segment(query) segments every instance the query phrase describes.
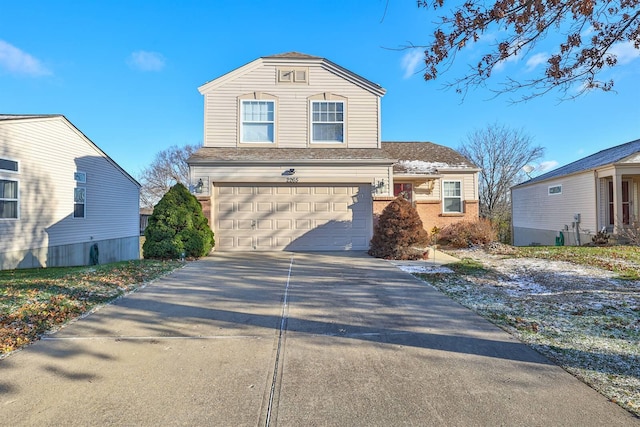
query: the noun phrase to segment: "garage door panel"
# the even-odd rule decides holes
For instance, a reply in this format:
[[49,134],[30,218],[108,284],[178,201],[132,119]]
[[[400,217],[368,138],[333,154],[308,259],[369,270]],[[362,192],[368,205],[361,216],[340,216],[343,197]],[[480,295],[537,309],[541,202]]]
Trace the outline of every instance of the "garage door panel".
[[293,229],[292,225],[293,221],[291,220],[277,220],[275,221],[276,227],[274,227],[278,230],[291,230]]
[[296,212],[311,212],[311,204],[309,203],[295,203],[295,208]]
[[237,220],[236,223],[236,227],[241,230],[251,230],[253,227],[254,221],[250,220]]
[[237,205],[237,211],[240,212],[253,212],[254,210],[254,204],[251,202],[239,202]]
[[[348,250],[352,249],[363,250],[367,249],[372,232],[372,212],[371,189],[369,185],[344,185],[322,186],[250,184],[246,185],[215,185],[214,212],[216,239],[216,250]],[[215,200],[221,200],[216,205]]]

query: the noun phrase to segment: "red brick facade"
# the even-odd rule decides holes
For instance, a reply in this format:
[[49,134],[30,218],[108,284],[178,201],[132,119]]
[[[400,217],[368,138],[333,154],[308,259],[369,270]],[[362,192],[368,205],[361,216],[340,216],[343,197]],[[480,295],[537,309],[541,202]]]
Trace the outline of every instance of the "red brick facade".
[[[442,228],[448,225],[462,221],[468,220],[473,221],[479,219],[479,206],[478,201],[464,201],[464,213],[460,214],[446,214],[442,213],[442,201],[418,201],[414,204],[423,223],[425,230],[429,232],[435,226]],[[374,225],[376,224],[378,217],[384,209],[394,198],[392,197],[375,197],[373,203]]]

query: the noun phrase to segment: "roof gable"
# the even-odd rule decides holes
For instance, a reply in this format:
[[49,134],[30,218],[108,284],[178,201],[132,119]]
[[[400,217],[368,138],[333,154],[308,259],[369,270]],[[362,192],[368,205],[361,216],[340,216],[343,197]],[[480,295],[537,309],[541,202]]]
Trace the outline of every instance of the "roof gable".
[[551,171],[529,180],[519,185],[524,185],[572,174],[595,169],[603,166],[612,164],[632,157],[640,151],[640,139],[606,149]]
[[259,58],[229,72],[198,87],[199,93],[204,94],[219,87],[229,81],[233,80],[266,64],[279,65],[297,65],[301,66],[310,65],[317,65],[370,92],[378,96],[383,96],[386,91],[381,86],[366,79],[324,58],[305,54],[297,52],[288,52]]
[[92,141],[63,115],[59,114],[39,115],[14,115],[0,114],[0,123],[5,122],[22,120],[23,121],[59,120],[69,127],[71,131],[77,134],[79,138],[89,145],[101,155],[128,179],[140,188],[140,183],[127,172]]

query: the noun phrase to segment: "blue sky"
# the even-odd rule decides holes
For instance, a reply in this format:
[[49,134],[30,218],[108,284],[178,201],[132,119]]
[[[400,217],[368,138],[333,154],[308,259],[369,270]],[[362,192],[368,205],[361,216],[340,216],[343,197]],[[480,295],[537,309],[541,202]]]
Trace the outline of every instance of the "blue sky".
[[[618,46],[622,65],[611,70],[604,76],[614,78],[617,93],[595,92],[571,101],[558,102],[558,94],[552,93],[526,103],[512,104],[507,96],[495,98],[488,89],[480,88],[469,92],[463,101],[453,90],[442,90],[442,84],[480,56],[483,42],[465,49],[458,57],[459,61],[442,82],[426,82],[421,78],[419,52],[395,49],[404,45],[426,43],[435,17],[426,10],[417,8],[415,0],[334,0],[297,2],[291,1],[108,1],[24,1],[4,3],[0,15],[0,114],[63,114],[134,177],[151,162],[156,153],[172,145],[201,144],[203,136],[203,100],[196,87],[259,57],[293,51],[324,57],[384,87],[388,91],[382,100],[382,137],[388,141],[429,141],[456,148],[470,132],[496,122],[525,132],[546,149],[542,167],[565,164],[606,148],[640,138],[640,54],[627,46]],[[536,68],[536,58],[543,58],[552,44],[551,38],[536,52],[537,56],[507,63],[493,75],[492,83],[507,76],[522,77]]]

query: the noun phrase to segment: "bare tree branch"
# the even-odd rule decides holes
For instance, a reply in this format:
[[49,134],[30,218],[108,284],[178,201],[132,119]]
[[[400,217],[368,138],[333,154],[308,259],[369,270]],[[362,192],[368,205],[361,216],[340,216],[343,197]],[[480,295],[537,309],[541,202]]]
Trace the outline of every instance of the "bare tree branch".
[[[613,48],[618,43],[627,43],[640,50],[640,0],[464,0],[440,18],[430,43],[424,46],[425,62],[424,77],[427,81],[435,79],[450,68],[459,51],[488,33],[504,34],[475,65],[471,66],[468,73],[445,84],[463,95],[469,88],[482,85],[490,78],[498,66],[511,58],[522,58],[534,52],[539,42],[551,33],[559,33],[565,38],[548,57],[541,71],[529,78],[521,80],[509,77],[494,92],[498,94],[515,92],[524,93],[520,100],[527,100],[557,90],[561,93],[563,99],[573,98],[594,89],[613,91],[614,81],[599,81],[598,76],[602,71],[619,64]],[[444,10],[444,0],[417,0],[418,7],[427,8],[437,11]]]
[[187,145],[183,147],[173,146],[156,154],[155,158],[151,164],[141,172],[139,179],[142,186],[141,190],[140,199],[141,207],[150,208],[154,207],[169,189],[177,183],[180,183],[189,189],[189,168],[186,160],[200,147],[193,145]]

